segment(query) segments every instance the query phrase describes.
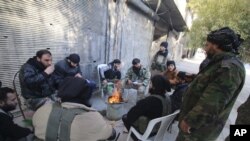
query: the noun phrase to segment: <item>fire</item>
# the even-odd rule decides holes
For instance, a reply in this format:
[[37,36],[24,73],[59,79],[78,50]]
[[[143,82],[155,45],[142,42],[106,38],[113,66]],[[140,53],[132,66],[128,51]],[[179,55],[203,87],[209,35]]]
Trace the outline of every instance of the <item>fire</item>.
[[118,92],[117,88],[114,88],[114,93],[113,91],[112,97],[111,95],[108,99],[108,103],[114,104],[112,103],[118,103],[123,102],[123,99],[120,92]]

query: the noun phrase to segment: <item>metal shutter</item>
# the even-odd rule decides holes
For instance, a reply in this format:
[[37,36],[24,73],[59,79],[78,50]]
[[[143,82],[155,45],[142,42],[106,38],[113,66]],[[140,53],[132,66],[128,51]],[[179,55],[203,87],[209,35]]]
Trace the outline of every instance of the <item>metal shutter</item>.
[[0,70],[0,79],[3,83],[4,86],[11,86],[12,84],[13,75],[17,72],[22,64],[26,62],[28,58],[34,56],[37,50],[42,49],[49,48],[53,55],[53,62],[56,63],[57,61],[62,59],[71,53],[79,53],[81,57],[80,65],[86,77],[93,77],[94,68],[98,62],[104,62],[105,29],[106,29],[107,1],[99,0],[66,0],[34,1],[36,0],[14,1],[7,0],[5,1],[0,1]]

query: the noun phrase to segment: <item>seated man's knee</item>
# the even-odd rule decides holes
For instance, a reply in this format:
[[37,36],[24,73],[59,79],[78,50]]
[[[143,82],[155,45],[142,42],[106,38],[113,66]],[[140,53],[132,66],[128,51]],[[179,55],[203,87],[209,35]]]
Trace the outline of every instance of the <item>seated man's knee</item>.
[[145,91],[145,86],[140,86],[138,89],[138,93],[144,93]]

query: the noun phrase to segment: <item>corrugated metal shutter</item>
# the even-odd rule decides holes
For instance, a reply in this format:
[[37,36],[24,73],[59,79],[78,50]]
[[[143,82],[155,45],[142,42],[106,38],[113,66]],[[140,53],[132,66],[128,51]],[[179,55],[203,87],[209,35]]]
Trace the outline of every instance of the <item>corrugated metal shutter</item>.
[[0,78],[4,83],[4,85],[10,85],[14,74],[27,59],[35,55],[35,52],[40,49],[50,48],[53,55],[54,62],[62,59],[72,52],[76,52],[80,54],[81,58],[81,66],[86,75],[91,75],[84,71],[84,67],[90,65],[93,61],[102,62],[104,58],[104,53],[105,37],[107,1],[97,0],[94,1],[90,0],[81,1],[83,0],[59,1],[33,1],[0,1],[0,60],[1,58],[0,65],[1,66],[0,73]]
[[34,56],[37,50],[42,49],[49,48],[53,55],[53,62],[56,63],[57,61],[62,59],[71,53],[79,53],[81,57],[80,67],[87,78],[95,79],[95,68],[98,63],[103,63],[105,58],[104,54],[105,50],[106,28],[107,5],[108,1],[98,0],[55,0],[47,1],[43,0],[39,1],[31,0],[20,0],[16,1],[7,0],[3,1],[0,1],[0,73],[0,79],[3,83],[4,86],[12,86],[13,75],[18,71],[21,65],[26,62],[28,58]]
[[[120,58],[124,64],[122,68],[122,77],[124,77],[127,70],[132,64],[132,58],[138,58],[141,60],[141,64],[145,67],[148,67],[150,63],[149,58],[150,60],[150,49],[152,42],[153,38],[154,28],[153,24],[148,18],[127,6],[126,0],[119,0],[121,1],[116,1],[116,5],[114,6],[110,4],[110,9],[109,7],[111,19],[115,19],[116,19],[116,26],[111,26],[111,37],[115,38],[110,38],[109,42],[109,46],[108,50],[109,50],[108,60],[111,61],[116,58]],[[113,25],[112,20],[111,20],[111,24]]]

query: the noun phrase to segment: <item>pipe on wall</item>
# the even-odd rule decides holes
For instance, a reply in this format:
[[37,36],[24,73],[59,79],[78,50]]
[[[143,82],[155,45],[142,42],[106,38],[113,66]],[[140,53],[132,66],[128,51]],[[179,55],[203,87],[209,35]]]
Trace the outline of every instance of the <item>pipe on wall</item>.
[[159,21],[160,19],[160,17],[151,9],[147,6],[140,0],[127,0],[126,2],[128,6],[130,6],[134,9],[139,11],[140,12],[141,12],[147,16],[148,17],[155,21]]

